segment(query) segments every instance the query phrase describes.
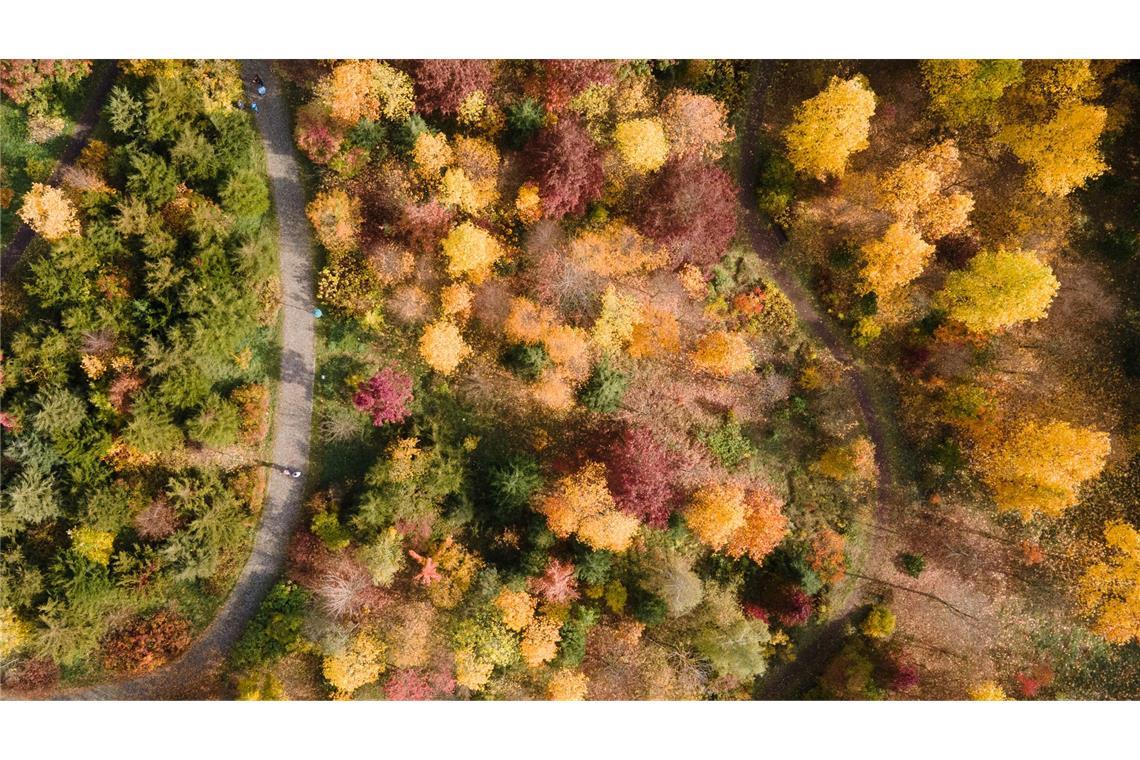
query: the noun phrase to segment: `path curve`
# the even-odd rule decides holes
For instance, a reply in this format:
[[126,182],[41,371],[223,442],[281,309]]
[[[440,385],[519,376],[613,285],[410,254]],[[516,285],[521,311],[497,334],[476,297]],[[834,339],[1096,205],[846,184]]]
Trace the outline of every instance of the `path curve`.
[[[800,283],[778,252],[787,239],[783,232],[765,223],[757,211],[756,193],[761,169],[758,155],[759,137],[763,112],[762,99],[767,77],[763,61],[756,61],[752,68],[750,97],[741,142],[741,156],[739,181],[741,217],[753,249],[765,265],[771,277],[792,303],[799,319],[811,336],[820,343],[842,364],[874,447],[877,478],[873,525],[881,525],[896,481],[893,464],[888,456],[888,445],[882,419],[874,404],[867,371],[852,354],[846,338],[819,309],[812,294]],[[859,609],[860,596],[850,592],[843,607],[834,611],[834,617],[805,636],[796,660],[774,667],[760,683],[755,695],[759,699],[784,699],[793,697],[810,687],[812,680],[838,650],[843,641],[842,630]],[[873,527],[863,551],[872,553],[877,539]]]
[[[86,145],[99,118],[99,115],[119,73],[117,60],[111,60],[96,81],[68,142],[60,154],[55,167],[45,184],[58,185],[63,169],[75,160]],[[0,273],[10,272],[17,264],[27,246],[35,236],[27,224],[21,223],[12,239],[0,255]]]
[[[259,100],[259,114],[254,117],[263,140],[278,228],[279,268],[283,292],[282,352],[274,421],[273,462],[280,466],[307,470],[310,438],[315,359],[312,244],[305,209],[305,198],[293,149],[291,121],[277,81],[267,62],[243,61],[243,77],[246,82],[259,73],[268,87],[268,95]],[[206,697],[230,652],[283,570],[289,541],[301,519],[305,478],[293,479],[274,468],[270,473],[266,498],[250,555],[230,593],[209,626],[176,661],[136,679],[107,683],[57,696],[72,699],[164,699]]]

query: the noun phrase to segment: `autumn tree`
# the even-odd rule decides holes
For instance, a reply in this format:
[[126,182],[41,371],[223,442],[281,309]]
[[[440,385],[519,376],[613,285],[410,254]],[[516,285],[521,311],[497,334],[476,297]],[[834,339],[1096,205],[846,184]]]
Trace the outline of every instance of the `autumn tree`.
[[876,99],[862,76],[844,80],[834,76],[822,92],[798,105],[794,111],[792,123],[783,132],[789,161],[799,171],[821,179],[831,176],[842,177],[846,170],[849,156],[867,148],[871,117],[875,113]]
[[416,105],[425,113],[437,112],[446,115],[455,115],[465,100],[475,92],[489,93],[492,76],[491,62],[485,60],[463,59],[424,59],[416,62],[413,66]]
[[1001,120],[999,102],[1007,89],[1022,80],[1023,75],[1021,62],[1017,60],[983,60],[944,59],[923,61],[921,67],[924,83],[930,98],[930,108],[951,128],[960,128],[974,125],[993,126]]
[[1121,520],[1104,525],[1104,538],[1110,553],[1106,560],[1089,566],[1080,580],[1079,597],[1087,614],[1094,618],[1093,630],[1109,642],[1123,645],[1133,641],[1140,641],[1140,531]]
[[575,97],[593,85],[609,85],[615,80],[616,70],[615,62],[604,60],[572,59],[551,59],[543,62],[541,79],[544,99],[547,106],[551,111],[560,112]]
[[668,253],[662,246],[647,239],[631,226],[616,220],[599,229],[588,229],[571,242],[570,255],[596,274],[604,276],[620,276],[655,270],[664,266],[668,260]]
[[881,238],[868,242],[860,248],[865,262],[860,272],[862,292],[875,292],[881,295],[886,295],[914,280],[922,272],[933,257],[935,246],[926,242],[919,231],[906,222],[896,222],[889,226]]
[[661,119],[643,118],[619,122],[615,128],[614,139],[618,152],[629,167],[636,173],[645,173],[654,171],[663,165],[669,153],[669,146]]
[[563,118],[552,126],[542,128],[527,146],[527,157],[538,185],[543,214],[548,218],[560,219],[568,214],[581,215],[585,211],[587,204],[601,197],[603,182],[603,174],[601,153],[581,124],[572,118]]
[[1030,185],[1049,196],[1065,196],[1091,178],[1098,176],[1107,168],[1099,151],[1098,144],[1107,122],[1108,111],[1100,106],[1072,102],[1061,107],[1052,118],[1043,123],[1012,125],[1001,132],[1000,139],[1007,144],[1020,161],[1027,165]]
[[588,691],[588,679],[585,674],[567,669],[559,669],[551,676],[547,686],[547,698],[554,701],[579,701],[586,698]]
[[337,64],[317,85],[313,94],[326,106],[334,119],[346,125],[355,125],[362,120],[375,121],[382,118],[396,122],[407,117],[413,110],[413,85],[409,76],[383,62],[372,60],[350,60]]
[[737,206],[736,188],[730,177],[717,166],[698,159],[670,160],[660,171],[651,185],[639,200],[635,221],[643,233],[668,246],[672,253],[674,265],[690,263],[700,266],[710,265],[721,258],[735,235],[737,226],[736,212]]
[[320,242],[334,258],[348,253],[357,248],[362,223],[361,204],[359,199],[350,196],[343,190],[335,189],[320,193],[309,203],[306,212]]
[[448,262],[448,274],[452,277],[456,278],[465,276],[477,285],[488,277],[494,264],[504,253],[502,246],[490,233],[470,222],[464,222],[451,230],[442,242],[442,250]]
[[1057,517],[1078,501],[1077,489],[1081,483],[1099,474],[1104,467],[1110,448],[1110,436],[1106,433],[1072,426],[1062,421],[1042,422],[1031,420],[1013,430],[1003,441],[983,447],[979,453],[983,480],[992,490],[999,511],[1017,511],[1026,522],[1039,513],[1047,517]]
[[361,630],[346,643],[342,649],[325,657],[322,662],[322,673],[328,682],[339,694],[350,695],[357,689],[376,680],[387,669],[387,645],[371,631]]
[[91,69],[91,61],[74,59],[5,59],[0,61],[0,93],[17,105],[25,105],[39,92],[56,85],[71,87],[88,75]]
[[613,497],[608,490],[605,465],[590,461],[576,472],[559,480],[554,491],[542,500],[537,510],[546,516],[550,530],[557,536],[566,537],[575,534],[588,545],[598,550],[625,551],[640,526],[638,520],[617,510]]
[[788,531],[789,523],[782,511],[782,503],[774,493],[766,489],[754,489],[747,492],[745,499],[743,524],[732,533],[724,549],[725,554],[735,557],[747,556],[759,565],[767,556],[781,542]]
[[1031,252],[999,248],[995,251],[983,251],[971,260],[967,269],[951,272],[942,291],[936,297],[936,302],[946,309],[950,318],[965,325],[971,332],[992,333],[1025,321],[1033,321],[1044,317],[1050,304],[1060,285],[1049,266],[1041,261]]
[[662,118],[669,145],[670,155],[678,158],[701,157],[711,161],[719,160],[723,154],[725,145],[735,140],[735,131],[727,122],[727,111],[723,103],[708,95],[699,94],[680,88],[672,91],[662,103]]
[[610,446],[607,453],[606,470],[609,487],[619,508],[655,528],[665,528],[675,506],[676,496],[671,476],[676,464],[674,455],[660,443],[648,429],[640,426],[631,426],[625,428]]
[[60,189],[39,183],[34,183],[24,197],[23,204],[19,212],[20,218],[39,235],[49,242],[53,242],[78,235],[81,230],[75,207]]
[[412,400],[412,380],[410,376],[391,367],[386,367],[361,384],[352,398],[353,404],[357,410],[369,413],[376,428],[391,423],[403,421],[410,413],[410,404]]
[[753,353],[745,337],[739,333],[718,330],[707,334],[698,341],[692,356],[693,363],[698,369],[724,377],[751,370],[754,365]]
[[967,224],[975,201],[970,193],[958,190],[948,192],[945,188],[957,182],[961,164],[958,148],[954,141],[948,140],[931,146],[880,177],[875,188],[878,202],[899,221],[915,225],[928,240],[933,241],[962,230]]
[[462,361],[471,354],[471,349],[464,339],[458,327],[452,321],[442,320],[429,325],[424,331],[419,342],[420,354],[426,363],[434,370],[444,375],[451,375]]
[[736,531],[744,526],[747,510],[745,503],[745,490],[740,486],[733,484],[710,483],[699,488],[692,496],[684,512],[685,521],[700,541],[715,551],[723,549]]

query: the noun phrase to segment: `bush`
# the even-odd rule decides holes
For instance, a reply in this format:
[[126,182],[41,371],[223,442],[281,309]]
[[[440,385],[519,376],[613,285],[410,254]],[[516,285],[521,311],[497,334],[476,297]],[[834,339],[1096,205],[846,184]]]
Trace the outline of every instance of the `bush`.
[[748,438],[744,436],[740,422],[730,413],[719,427],[701,434],[700,438],[717,460],[728,469],[733,469],[757,453],[756,449]]
[[925,559],[921,554],[905,553],[899,554],[899,563],[904,572],[912,578],[918,578],[925,568]]

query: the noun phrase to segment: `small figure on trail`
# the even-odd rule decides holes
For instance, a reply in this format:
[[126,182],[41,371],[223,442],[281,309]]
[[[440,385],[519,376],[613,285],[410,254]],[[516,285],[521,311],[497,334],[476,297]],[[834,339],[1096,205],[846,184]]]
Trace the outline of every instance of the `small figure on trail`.
[[257,113],[258,113],[259,110],[258,105],[255,101],[250,103],[250,108],[252,112]]
[[323,311],[319,307],[312,309],[312,314],[314,318],[319,319],[323,316]]
[[303,473],[299,469],[286,469],[287,474],[294,479],[299,479]]
[[255,75],[252,80],[252,82],[258,95],[263,97],[266,93],[267,89],[260,75]]

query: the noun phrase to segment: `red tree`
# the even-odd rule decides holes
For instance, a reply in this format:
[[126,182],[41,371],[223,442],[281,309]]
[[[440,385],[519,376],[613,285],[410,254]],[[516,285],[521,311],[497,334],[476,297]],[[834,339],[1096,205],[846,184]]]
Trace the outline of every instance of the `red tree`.
[[643,233],[668,246],[673,254],[675,264],[686,262],[698,265],[709,265],[716,262],[727,249],[736,231],[736,187],[727,174],[719,168],[699,159],[690,158],[668,162],[642,198],[637,213],[637,223]]
[[189,645],[191,638],[191,631],[189,622],[177,614],[164,610],[149,618],[132,620],[111,634],[104,643],[104,667],[109,670],[136,673],[148,671],[165,663]]
[[559,111],[574,97],[593,84],[611,84],[616,78],[616,62],[605,60],[558,59],[543,62],[543,97],[550,111]]
[[488,61],[467,59],[428,59],[416,62],[413,67],[417,109],[423,112],[438,112],[448,116],[456,113],[461,103],[472,93],[478,90],[488,91],[492,77],[492,72]]
[[676,468],[676,458],[656,440],[649,430],[641,427],[629,427],[610,446],[606,462],[609,487],[619,508],[653,527],[665,528],[676,505],[676,494],[671,482],[671,474]]
[[64,82],[68,80],[78,80],[90,73],[91,61],[70,59],[38,59],[36,60],[0,60],[0,92],[16,104],[24,104],[36,90],[54,82]]
[[543,576],[531,579],[529,585],[532,592],[540,595],[547,600],[556,603],[571,601],[578,598],[579,594],[577,586],[576,569],[573,563],[551,559]]
[[377,427],[390,423],[402,422],[410,413],[409,406],[412,400],[412,381],[410,376],[391,367],[387,367],[360,385],[352,400],[356,409],[371,414],[373,425]]
[[601,153],[580,123],[567,117],[551,127],[542,129],[528,147],[528,158],[536,173],[544,216],[558,219],[569,213],[580,215],[586,210],[586,204],[602,196],[603,174]]
[[412,249],[423,254],[431,254],[436,251],[441,240],[451,228],[454,213],[435,200],[420,204],[411,203],[404,207],[402,217],[397,226],[398,232]]

